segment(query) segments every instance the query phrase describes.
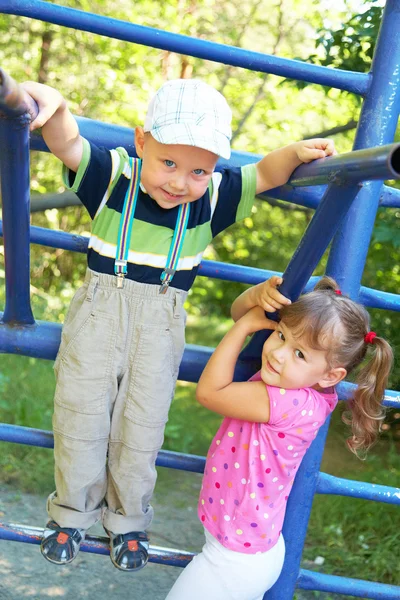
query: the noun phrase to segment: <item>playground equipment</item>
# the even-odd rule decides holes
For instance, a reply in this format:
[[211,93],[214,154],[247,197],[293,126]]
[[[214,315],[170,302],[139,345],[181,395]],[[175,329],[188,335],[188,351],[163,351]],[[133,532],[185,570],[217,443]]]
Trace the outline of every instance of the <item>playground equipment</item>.
[[[114,38],[259,71],[331,86],[364,96],[353,152],[298,167],[287,186],[268,193],[273,196],[315,208],[315,214],[296,252],[285,271],[282,292],[293,300],[302,292],[329,243],[333,239],[327,270],[338,282],[343,291],[367,306],[400,311],[400,296],[361,287],[361,277],[378,206],[400,207],[400,191],[383,185],[384,179],[400,179],[400,145],[392,144],[400,108],[399,64],[400,56],[400,17],[397,0],[388,0],[384,13],[372,68],[369,74],[340,71],[252,52],[123,22],[37,0],[0,0],[0,12],[29,17]],[[0,169],[3,204],[3,221],[0,232],[4,236],[6,283],[6,303],[0,326],[0,351],[54,360],[60,340],[60,325],[34,321],[29,296],[29,244],[34,243],[86,253],[87,241],[81,237],[29,226],[29,149],[47,150],[40,136],[29,137],[30,116],[38,109],[33,103],[28,106],[18,85],[5,72],[0,72]],[[314,493],[337,494],[400,505],[400,489],[341,479],[319,472],[328,426],[326,422],[303,460],[289,500],[283,532],[286,541],[287,555],[283,571],[277,583],[265,596],[265,600],[288,600],[293,598],[295,587],[346,594],[364,598],[395,599],[400,597],[400,587],[352,579],[300,569],[300,562]],[[101,145],[113,148],[115,139],[133,155],[132,130],[78,118],[82,135]],[[253,284],[264,280],[271,272],[203,260],[199,275]],[[0,440],[52,448],[52,433],[4,424],[0,424]],[[178,378],[196,382],[212,350],[189,345],[185,351]],[[202,473],[204,458],[161,451],[156,463],[160,466]],[[236,378],[245,379],[254,373],[264,335],[259,332],[241,355],[236,372]],[[0,539],[39,544],[43,529],[2,523],[0,527]],[[151,547],[150,561],[182,567],[192,557],[191,553]],[[82,551],[108,554],[107,538],[88,536],[81,547]],[[386,406],[400,407],[400,393],[388,390],[385,395]],[[234,152],[230,164],[242,165],[249,162],[249,156]],[[351,391],[351,384],[339,385],[339,398],[346,399]]]

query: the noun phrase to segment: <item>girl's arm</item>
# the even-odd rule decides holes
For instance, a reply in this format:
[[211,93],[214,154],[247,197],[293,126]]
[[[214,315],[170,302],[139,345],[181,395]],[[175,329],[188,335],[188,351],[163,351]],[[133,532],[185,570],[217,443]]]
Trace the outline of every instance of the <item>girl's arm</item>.
[[273,276],[268,280],[248,289],[235,299],[231,308],[231,314],[232,318],[235,322],[255,306],[259,306],[267,312],[274,312],[291,303],[291,301],[280,293],[276,288],[284,281],[280,276]]
[[270,414],[269,399],[265,384],[261,381],[233,382],[234,370],[237,359],[247,336],[261,329],[275,329],[278,324],[266,318],[263,308],[257,307],[249,311],[238,321],[234,325],[221,341],[204,369],[198,384],[196,394],[197,400],[208,409],[227,417],[256,422],[268,422]]

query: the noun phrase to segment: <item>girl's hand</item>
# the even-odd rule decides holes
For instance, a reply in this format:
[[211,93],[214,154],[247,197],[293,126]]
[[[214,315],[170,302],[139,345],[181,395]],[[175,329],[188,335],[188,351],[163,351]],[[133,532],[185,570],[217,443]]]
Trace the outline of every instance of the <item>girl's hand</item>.
[[291,301],[280,293],[277,289],[278,286],[282,284],[283,280],[280,276],[272,276],[270,279],[253,287],[253,294],[254,304],[263,308],[267,312],[274,312],[282,308],[287,305],[291,304]]
[[30,131],[43,127],[51,118],[61,106],[66,106],[63,96],[55,89],[49,86],[32,81],[28,81],[21,84],[21,86],[27,94],[33,98],[36,102],[38,104],[39,112],[36,118],[30,123]]
[[305,140],[295,143],[295,150],[299,160],[304,163],[308,163],[316,159],[324,158],[328,156],[336,155],[337,153],[334,145],[334,141],[330,139],[320,138]]
[[255,306],[255,307],[251,309],[236,322],[235,326],[247,335],[251,335],[257,331],[264,330],[274,330],[278,327],[278,323],[266,317],[264,309],[259,306]]

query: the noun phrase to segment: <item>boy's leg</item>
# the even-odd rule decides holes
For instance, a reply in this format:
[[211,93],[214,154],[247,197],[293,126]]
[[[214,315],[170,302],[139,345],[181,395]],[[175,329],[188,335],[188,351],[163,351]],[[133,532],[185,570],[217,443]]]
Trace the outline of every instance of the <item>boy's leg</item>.
[[61,344],[55,365],[57,380],[53,421],[56,492],[49,496],[47,508],[51,520],[45,532],[41,547],[42,552],[48,560],[61,564],[69,562],[75,558],[86,530],[100,519],[107,485],[106,462],[110,421],[110,404],[117,394],[115,371],[117,326],[116,317],[107,313],[101,304],[101,294],[96,292],[98,278],[92,273],[85,284],[77,293],[72,303],[64,326]]
[[[158,295],[158,286],[143,286],[143,293],[148,295],[137,312],[128,355],[128,368],[120,384],[117,398],[114,407],[110,439],[108,465],[108,486],[106,498],[107,505],[102,523],[111,536],[111,557],[116,567],[126,570],[135,570],[147,563],[145,538],[142,534],[148,529],[154,514],[150,503],[156,480],[155,460],[163,442],[164,430],[184,347],[185,312],[182,305],[186,294],[169,289],[166,296]],[[127,538],[135,532],[140,538],[137,552],[127,551],[129,544],[134,547],[133,540]]]

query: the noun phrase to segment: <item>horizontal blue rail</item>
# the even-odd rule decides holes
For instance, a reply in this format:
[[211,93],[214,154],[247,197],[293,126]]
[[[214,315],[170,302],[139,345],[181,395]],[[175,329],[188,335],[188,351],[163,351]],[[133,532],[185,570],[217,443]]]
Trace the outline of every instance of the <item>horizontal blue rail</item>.
[[[400,505],[400,488],[396,488],[359,481],[348,480],[319,472],[316,492],[322,494],[331,494],[369,500],[391,504]],[[14,425],[0,423],[0,440],[4,441],[38,447],[53,448],[53,433],[48,431]],[[157,466],[199,473],[203,473],[205,464],[205,457],[161,450],[158,455],[156,463]]]
[[[0,313],[0,327],[1,353],[19,354],[43,359],[54,360],[59,347],[61,336],[61,325],[56,323],[37,321],[32,325],[23,327],[19,326],[7,325],[1,322],[2,313]],[[183,359],[181,363],[178,376],[180,380],[197,383],[202,372],[214,349],[209,347],[186,344]],[[258,368],[258,362],[239,360],[235,368],[235,380],[246,380],[255,373]],[[400,393],[393,390],[386,390],[383,404],[387,407],[400,409]],[[355,386],[351,383],[341,382],[337,387],[339,396],[343,401],[350,398]],[[32,347],[32,339],[36,341]]]
[[[283,275],[280,272],[207,260],[203,260],[200,265],[199,272],[200,276],[215,278],[222,280],[239,282],[253,285],[265,280],[273,275]],[[88,237],[34,226],[30,227],[30,239],[31,243],[87,254]],[[400,311],[400,295],[364,287],[360,288],[359,302],[370,308],[377,308],[396,311]],[[312,277],[304,291],[310,291],[317,282],[318,277]],[[3,234],[3,225],[0,219],[0,238]]]
[[400,488],[396,488],[360,481],[352,480],[336,477],[332,475],[320,472],[318,476],[318,481],[316,491],[320,494],[338,495],[369,500],[391,504],[400,505]]
[[333,69],[246,50],[232,46],[215,43],[183,35],[171,33],[148,27],[141,26],[128,22],[60,6],[39,0],[34,0],[24,3],[13,0],[0,0],[0,12],[28,17],[129,42],[179,53],[216,62],[244,68],[248,70],[272,74],[337,88],[365,96],[369,88],[371,76],[363,73]]
[[[43,536],[43,528],[14,524],[0,523],[0,539],[11,541],[22,542],[39,545]],[[150,545],[149,550],[149,561],[155,563],[172,566],[184,567],[194,557],[193,553],[175,549],[165,548]],[[87,535],[82,543],[80,547],[80,551],[104,555],[109,555],[109,540],[107,537]]]
[[[0,423],[0,440],[3,441],[44,448],[54,448],[54,443],[53,433],[50,431],[8,424]],[[171,451],[160,450],[157,460],[157,466],[199,473],[203,473],[205,464],[205,458],[201,456],[184,454]]]
[[[362,580],[353,579],[318,573],[308,570],[300,569],[297,584],[299,588],[305,589],[336,592],[369,599],[386,600],[399,599],[399,587]],[[19,524],[0,523],[0,539],[9,541],[22,542],[40,545],[43,533],[43,528],[27,526]],[[184,567],[194,557],[193,553],[150,545],[149,550],[149,562],[171,566]],[[105,537],[87,535],[80,547],[80,551],[104,555],[109,555],[109,539]]]
[[365,599],[380,600],[399,600],[400,596],[400,587],[391,585],[362,580],[319,573],[302,569],[297,582],[297,586],[302,589],[336,593],[349,595]]
[[[125,148],[129,155],[136,156],[133,140],[133,129],[117,125],[108,124],[82,117],[76,117],[82,135],[94,143],[111,149],[115,147],[115,139],[118,139],[119,145]],[[315,185],[306,187],[297,181],[296,188],[289,184],[273,189],[259,197],[270,197],[286,201],[309,208],[316,209],[326,190],[326,185]],[[233,150],[229,161],[222,159],[218,160],[217,170],[227,165],[234,166],[240,166],[257,162],[262,159],[262,155]],[[400,206],[400,190],[389,186],[383,186],[380,201],[380,207],[396,208]],[[35,132],[30,138],[30,150],[49,151],[41,135]],[[306,173],[305,177],[310,181],[309,173],[314,173],[315,165],[306,165],[301,167],[302,171],[296,170],[295,173]],[[391,173],[386,173],[382,177],[389,178]],[[329,173],[325,175],[325,180],[329,180]],[[348,155],[340,155],[341,158]],[[369,160],[375,160],[370,156]],[[323,161],[315,161],[321,164]],[[339,157],[335,157],[336,162]]]
[[[302,165],[293,172],[288,185],[276,189],[274,194],[278,198],[293,200],[287,197],[290,188],[295,187],[318,186],[322,184],[333,183],[340,185],[366,180],[375,180],[398,179],[400,175],[400,144],[393,143],[373,148],[362,149],[322,159],[316,160],[311,163]],[[111,149],[115,147],[115,139],[118,139],[118,144],[126,149],[129,155],[136,156],[133,133],[132,128],[107,124],[87,118],[76,117],[82,136],[90,140],[97,145],[106,147]],[[227,166],[241,166],[260,161],[263,155],[233,151],[231,159],[227,161],[223,159],[219,160],[217,168]],[[40,134],[32,134],[29,147],[34,150],[49,151]],[[318,187],[310,197],[321,197],[324,189]],[[306,191],[301,189],[294,197],[299,200]],[[394,203],[394,196],[398,201],[398,195],[394,193],[390,204]],[[272,194],[269,190],[267,196]]]

